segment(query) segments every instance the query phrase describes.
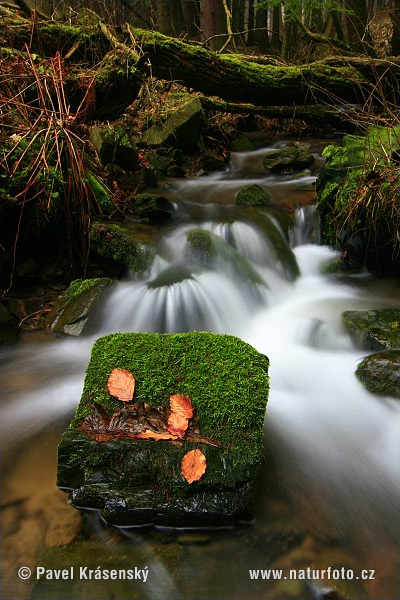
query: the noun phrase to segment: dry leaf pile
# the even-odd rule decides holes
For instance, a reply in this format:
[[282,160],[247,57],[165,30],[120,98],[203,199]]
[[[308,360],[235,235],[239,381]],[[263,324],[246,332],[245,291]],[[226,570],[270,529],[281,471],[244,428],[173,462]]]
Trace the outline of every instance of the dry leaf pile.
[[[170,407],[161,407],[155,408],[144,402],[126,405],[120,410],[110,415],[98,404],[94,402],[89,415],[79,423],[79,429],[90,438],[99,442],[105,442],[123,438],[131,438],[146,440],[155,440],[188,441],[198,443],[204,443],[219,446],[216,441],[200,437],[195,410],[188,395],[175,394],[170,396]],[[134,396],[135,380],[132,374],[124,369],[113,369],[106,384],[110,394],[122,402],[131,402]],[[200,479],[206,470],[206,457],[198,448],[186,453],[182,460],[181,473],[189,484]]]

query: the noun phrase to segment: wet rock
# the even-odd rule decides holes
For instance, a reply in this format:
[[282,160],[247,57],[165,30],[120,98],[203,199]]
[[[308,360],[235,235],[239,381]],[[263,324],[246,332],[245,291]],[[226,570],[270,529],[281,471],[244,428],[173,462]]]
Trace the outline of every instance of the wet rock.
[[52,331],[66,334],[74,336],[79,336],[84,332],[90,317],[104,292],[113,281],[108,278],[97,278],[93,279],[79,279],[72,282],[68,288],[63,294],[55,307],[49,314],[46,320],[46,324]]
[[400,398],[400,351],[392,350],[392,351],[376,353],[368,356],[361,361],[356,370],[356,376],[370,392],[380,396],[388,396]]
[[138,237],[133,231],[122,225],[112,224],[105,222],[94,222],[91,227],[90,232],[90,236],[91,250],[101,256],[111,260],[114,265],[121,265],[129,269],[131,276],[141,275],[146,272],[150,266],[154,256],[154,249],[152,245],[140,241]]
[[400,349],[400,314],[398,309],[379,309],[381,310],[361,311],[345,311],[342,315],[342,320],[351,337],[358,346],[373,350],[393,350]]
[[141,144],[151,147],[172,147],[187,151],[193,151],[196,147],[198,142],[202,120],[202,104],[198,97],[193,97],[185,100],[181,105],[170,110],[165,121],[159,123],[152,126],[142,134]]
[[257,285],[266,286],[265,282],[250,263],[227,242],[212,233],[202,229],[193,229],[186,232],[186,237],[189,248],[189,260],[203,266],[208,267],[215,265],[218,261],[222,261],[224,268],[228,268],[241,282],[252,285]]
[[11,314],[9,310],[3,302],[0,302],[0,346],[9,345],[14,343],[17,341],[19,334],[19,327],[17,319]]
[[137,149],[135,144],[132,140],[129,132],[120,126],[115,127],[109,126],[95,126],[92,130],[89,137],[90,141],[94,147],[103,165],[114,164],[127,171],[134,171],[138,166],[139,162]]
[[189,279],[193,279],[193,270],[192,270],[184,265],[173,265],[173,266],[166,268],[153,279],[147,283],[147,287],[151,289],[164,287],[173,285]]
[[[268,359],[246,343],[232,336],[195,332],[182,334],[113,334],[99,339],[94,344],[81,400],[69,429],[64,433],[58,452],[58,486],[71,491],[71,499],[74,506],[99,509],[106,521],[118,525],[141,525],[150,523],[175,526],[206,525],[221,525],[251,516],[253,485],[262,457],[262,433],[268,390]],[[79,425],[92,410],[93,398],[110,415],[121,409],[121,403],[110,396],[106,385],[109,375],[115,367],[125,367],[136,377],[135,403],[145,402],[151,406],[168,406],[170,394],[181,393],[189,395],[196,410],[200,438],[160,441],[143,440],[131,438],[116,438],[112,441],[95,441],[80,431]],[[206,457],[207,469],[199,480],[189,484],[181,475],[181,459],[191,449],[199,449]]]
[[298,145],[291,146],[286,146],[280,149],[269,152],[263,159],[263,165],[266,170],[275,173],[292,172],[298,170],[302,170],[311,166],[315,161],[314,155],[305,151]]
[[269,244],[273,260],[280,265],[283,272],[289,279],[294,280],[299,276],[300,270],[293,252],[290,247],[279,222],[272,212],[271,218],[268,214],[264,213],[259,215],[258,220],[258,225],[265,234]]
[[235,203],[242,206],[269,205],[271,202],[268,192],[259,185],[255,184],[254,185],[246,186],[238,190],[235,196]]
[[226,166],[226,162],[224,158],[220,156],[216,153],[211,151],[208,151],[202,155],[201,162],[200,162],[202,170],[207,173],[218,171],[223,171]]
[[232,151],[237,152],[248,152],[254,150],[254,146],[250,138],[246,134],[242,133],[235,137],[231,144]]
[[171,218],[173,207],[172,203],[165,197],[157,194],[145,193],[139,193],[132,200],[133,207],[140,219],[144,219],[151,223],[157,223],[162,222]]

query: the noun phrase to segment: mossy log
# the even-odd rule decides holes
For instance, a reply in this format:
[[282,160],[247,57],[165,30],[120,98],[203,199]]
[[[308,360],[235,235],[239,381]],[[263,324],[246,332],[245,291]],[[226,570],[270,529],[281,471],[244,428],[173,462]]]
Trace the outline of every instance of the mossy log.
[[[230,102],[245,102],[263,107],[288,105],[288,98],[293,105],[313,105],[326,102],[345,103],[364,103],[366,93],[372,92],[377,75],[374,59],[363,60],[351,57],[332,64],[321,61],[313,63],[290,66],[284,65],[260,64],[239,55],[220,55],[205,48],[157,33],[139,29],[130,29],[124,32],[120,29],[113,32],[113,38],[121,43],[116,53],[122,69],[126,68],[126,58],[120,48],[125,47],[131,59],[133,50],[140,57],[133,70],[131,61],[127,80],[136,79],[148,74],[150,61],[152,74],[159,78],[172,79],[207,95],[217,96]],[[1,43],[21,50],[27,42],[36,54],[51,56],[58,50],[65,57],[76,43],[80,42],[79,51],[72,54],[73,61],[83,60],[97,65],[110,49],[110,36],[104,36],[104,24],[81,27],[45,22],[36,23],[33,33],[30,23],[5,18],[6,23],[1,35]],[[400,70],[398,61],[377,61],[379,72],[384,67],[386,75],[393,73],[395,77]],[[102,73],[105,86],[106,74]],[[134,95],[135,86],[131,86]]]

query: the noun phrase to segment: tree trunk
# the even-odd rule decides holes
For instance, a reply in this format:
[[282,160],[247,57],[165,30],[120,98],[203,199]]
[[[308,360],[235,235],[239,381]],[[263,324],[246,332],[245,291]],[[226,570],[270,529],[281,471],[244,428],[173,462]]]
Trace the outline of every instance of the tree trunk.
[[[221,0],[200,0],[200,28],[205,40],[222,33],[226,33],[226,18]],[[209,46],[214,49],[218,49],[222,47],[226,40],[223,36],[210,40]]]
[[373,54],[371,42],[371,37],[368,28],[368,14],[366,2],[365,0],[344,0],[344,4],[345,8],[354,14],[347,14],[347,39],[351,44],[355,52],[365,52],[369,54]]
[[255,20],[255,13],[254,0],[249,0],[248,3],[247,23],[248,33],[246,42],[247,46],[252,46],[256,44],[256,32],[252,30],[256,27]]
[[390,12],[393,30],[391,41],[391,54],[394,56],[400,56],[400,7],[396,1],[394,9]]
[[272,48],[280,52],[282,44],[280,36],[282,16],[281,15],[281,5],[275,5],[272,10],[272,17],[271,22],[272,26],[271,27],[272,31],[270,39]]
[[[261,31],[256,31],[256,39],[259,53],[262,54],[266,53],[269,44],[268,39],[267,30]],[[267,10],[264,8],[258,8],[256,14],[256,28],[267,28]]]

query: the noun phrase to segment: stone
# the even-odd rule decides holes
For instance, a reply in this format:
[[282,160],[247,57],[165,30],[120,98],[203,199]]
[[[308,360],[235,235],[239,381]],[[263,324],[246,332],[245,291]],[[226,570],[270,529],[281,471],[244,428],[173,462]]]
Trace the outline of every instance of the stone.
[[118,264],[127,268],[132,276],[138,276],[148,271],[154,256],[154,247],[148,243],[142,242],[132,230],[120,224],[113,224],[97,221],[92,224],[90,231],[90,236],[91,250],[101,256],[111,260],[114,265]]
[[165,120],[151,126],[148,130],[143,133],[141,140],[141,144],[151,147],[172,147],[180,149],[184,151],[192,151],[196,149],[199,138],[202,120],[202,105],[199,97],[193,97],[184,100],[181,104],[169,111]]
[[207,173],[212,172],[225,170],[226,164],[226,160],[215,152],[211,151],[207,151],[202,155],[200,163],[202,170]]
[[398,309],[379,309],[381,310],[359,311],[345,311],[342,315],[342,321],[353,340],[358,346],[366,349],[377,350],[400,350],[400,313]]
[[136,212],[140,219],[144,219],[151,223],[157,223],[162,222],[171,218],[173,210],[173,204],[166,198],[158,194],[148,193],[140,193],[132,198],[132,203],[134,211]]
[[[135,333],[108,335],[97,340],[93,346],[81,399],[70,427],[63,435],[58,452],[58,487],[70,492],[70,500],[76,507],[98,509],[105,520],[115,525],[126,526],[151,524],[173,526],[197,526],[222,525],[251,517],[253,486],[263,456],[262,441],[264,419],[269,387],[268,374],[269,359],[235,336],[201,332],[177,334]],[[134,403],[144,402],[153,407],[168,406],[170,394],[188,394],[195,409],[200,439],[156,441],[124,438],[98,442],[86,436],[78,427],[91,411],[94,399],[110,415],[121,409],[121,403],[110,396],[107,387],[108,374],[116,367],[128,369],[136,379]],[[206,457],[207,465],[205,474],[191,485],[181,476],[180,468],[183,456],[192,449],[200,449]]]
[[238,190],[235,196],[235,204],[243,206],[265,206],[271,204],[271,200],[267,191],[259,185],[253,184],[254,185],[246,186]]
[[114,157],[114,164],[126,171],[135,171],[139,164],[138,154],[136,146],[132,139],[128,130],[124,130],[121,126],[114,127],[110,126],[94,126],[90,134],[89,139],[96,151],[103,165],[107,165],[112,163]]
[[304,150],[298,145],[288,145],[280,149],[272,151],[265,155],[263,162],[264,168],[272,173],[278,173],[300,171],[311,166],[315,161],[314,155]]
[[363,359],[359,364],[356,371],[356,376],[370,392],[380,396],[388,396],[400,398],[400,350],[391,350],[393,351],[381,352],[370,355]]
[[241,132],[238,136],[236,136],[231,144],[231,150],[235,152],[249,152],[254,150],[254,146],[252,142],[248,136]]
[[15,318],[10,312],[4,303],[0,301],[0,346],[9,345],[14,343],[17,341],[19,334],[19,327],[18,322]]
[[59,301],[52,311],[48,315],[46,321],[47,326],[54,332],[75,336],[79,336],[84,333],[90,317],[104,292],[112,283],[111,279],[103,277],[104,278],[84,279],[80,279],[73,281],[62,295]]

